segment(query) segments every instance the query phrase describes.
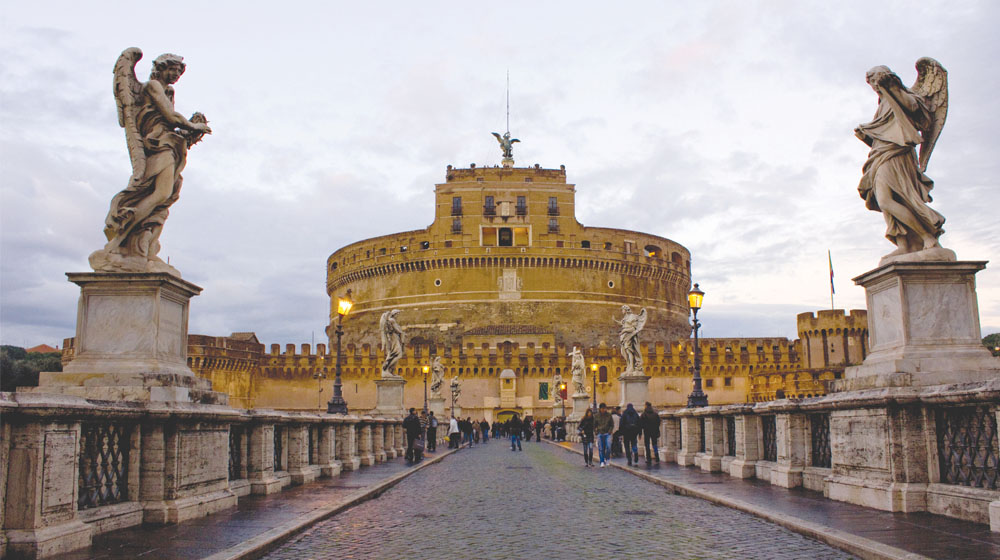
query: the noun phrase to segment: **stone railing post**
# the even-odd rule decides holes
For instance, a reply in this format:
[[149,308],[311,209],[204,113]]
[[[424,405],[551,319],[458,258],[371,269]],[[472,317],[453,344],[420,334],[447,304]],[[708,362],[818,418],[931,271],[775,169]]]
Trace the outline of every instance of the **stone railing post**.
[[311,435],[310,430],[311,423],[295,423],[286,425],[288,445],[288,465],[287,470],[291,478],[291,483],[297,485],[313,481],[319,476],[320,467],[310,464],[309,452]]
[[760,418],[749,410],[736,416],[735,420],[736,438],[736,458],[730,465],[730,475],[739,478],[751,478],[755,476],[757,462],[760,458],[761,449],[759,444]]
[[319,428],[317,448],[317,465],[320,469],[320,473],[322,477],[333,477],[339,475],[342,467],[340,461],[336,460],[337,454],[337,448],[336,425],[324,418],[323,423],[319,424]]
[[339,416],[336,426],[337,432],[337,456],[341,463],[342,471],[356,471],[360,466],[360,458],[357,454],[356,425],[357,421],[357,417],[353,416]]
[[375,457],[373,449],[373,429],[374,419],[369,416],[363,416],[359,425],[359,431],[358,454],[361,460],[361,466],[371,466],[375,464]]
[[[398,456],[395,447],[395,425],[393,419],[386,419],[383,429],[383,442],[382,446],[385,454],[386,460],[390,460],[394,459]],[[427,444],[425,441],[425,447]]]
[[662,461],[668,463],[677,461],[677,456],[680,451],[680,423],[679,418],[672,413],[661,413],[661,442],[660,453]]
[[678,465],[683,466],[694,465],[696,456],[699,452],[701,438],[700,423],[696,417],[692,416],[690,411],[683,411],[680,420],[681,442],[681,449],[677,454],[676,461]]
[[723,417],[718,414],[719,407],[705,407],[700,410],[700,417],[704,418],[705,440],[705,451],[697,456],[696,463],[702,471],[713,472],[721,472],[721,466],[722,458],[725,454],[724,421]]
[[248,456],[249,446],[249,426],[245,423],[231,423],[229,427],[230,437],[229,461],[237,460],[238,464],[235,468],[234,477],[229,480],[229,490],[238,497],[249,495],[251,491],[248,473],[249,460]]
[[[3,521],[6,539],[5,555],[33,558],[49,556],[89,546],[92,541],[93,528],[79,520],[77,514],[78,474],[78,458],[81,432],[79,423],[40,418],[12,423],[4,419],[4,480],[0,480],[0,485],[5,486]],[[4,417],[17,408],[2,407]]]
[[788,412],[776,414],[776,431],[777,463],[771,470],[770,483],[787,488],[797,487],[802,485],[808,443],[807,438],[808,432],[806,424],[806,416],[798,412]]
[[275,476],[274,465],[274,424],[276,417],[265,413],[253,414],[254,420],[248,425],[249,435],[248,461],[247,465],[252,494],[263,495],[274,493],[280,491],[282,484],[281,480]]
[[[387,426],[386,420],[381,419],[376,419],[372,425],[372,431],[373,447],[372,452],[376,463],[382,463],[386,461],[387,457],[384,449],[385,439],[385,433]],[[387,427],[391,430],[391,426]]]
[[406,448],[405,433],[402,424],[402,419],[394,419],[395,445],[397,457],[404,457]]

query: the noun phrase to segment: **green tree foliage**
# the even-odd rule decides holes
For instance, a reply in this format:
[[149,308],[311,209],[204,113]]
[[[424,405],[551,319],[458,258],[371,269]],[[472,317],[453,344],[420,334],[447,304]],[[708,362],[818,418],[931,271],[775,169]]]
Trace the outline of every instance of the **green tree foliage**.
[[989,335],[988,335],[982,339],[983,344],[989,349],[994,356],[1000,356],[1000,350],[997,348],[1000,347],[1000,333],[994,333]]
[[0,349],[0,391],[13,391],[19,386],[37,386],[39,371],[62,371],[60,352],[44,353],[27,353],[24,348],[14,346],[2,345]]

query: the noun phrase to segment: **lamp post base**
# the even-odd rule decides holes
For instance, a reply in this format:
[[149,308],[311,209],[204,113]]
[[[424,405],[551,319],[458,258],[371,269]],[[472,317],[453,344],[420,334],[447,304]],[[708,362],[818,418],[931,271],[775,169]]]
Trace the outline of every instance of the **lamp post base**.
[[348,409],[346,401],[344,400],[342,396],[334,396],[327,404],[327,414],[348,414]]
[[701,407],[708,406],[708,400],[707,396],[704,392],[698,391],[697,392],[693,392],[689,395],[687,407],[691,408],[696,407]]

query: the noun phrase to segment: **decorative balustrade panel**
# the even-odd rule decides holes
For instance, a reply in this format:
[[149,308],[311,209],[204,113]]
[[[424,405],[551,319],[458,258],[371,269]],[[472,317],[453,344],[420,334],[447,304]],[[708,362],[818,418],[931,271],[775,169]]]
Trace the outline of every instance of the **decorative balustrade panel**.
[[312,465],[318,462],[316,454],[316,446],[319,436],[319,425],[310,425],[308,429],[308,464]]
[[283,459],[284,437],[284,427],[276,425],[274,426],[273,449],[273,469],[275,472],[285,470]]
[[998,487],[998,449],[996,416],[989,405],[980,406],[944,407],[935,409],[938,455],[941,483],[952,484],[994,490]]
[[700,417],[698,420],[699,430],[699,452],[706,452],[706,423],[704,417]]
[[79,459],[78,509],[83,510],[128,501],[128,477],[129,455],[131,443],[131,426],[118,423],[82,423],[81,428],[81,445]]
[[244,432],[242,427],[231,425],[229,433],[229,464],[228,468],[229,476],[229,480],[237,480],[242,478],[243,456],[241,441]]
[[731,415],[725,417],[726,443],[726,455],[731,456],[736,456],[736,417]]
[[827,413],[809,414],[811,430],[811,449],[812,453],[811,462],[811,466],[826,468],[830,468],[832,463],[830,432],[830,415]]
[[777,462],[777,454],[776,419],[774,415],[761,416],[761,425],[763,440],[763,461]]

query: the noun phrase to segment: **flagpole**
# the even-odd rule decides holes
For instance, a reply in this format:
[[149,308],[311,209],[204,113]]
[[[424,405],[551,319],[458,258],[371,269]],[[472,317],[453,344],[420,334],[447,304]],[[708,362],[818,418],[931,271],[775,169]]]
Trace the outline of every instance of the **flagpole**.
[[829,265],[830,285],[831,310],[835,309],[834,300],[835,289],[834,286],[834,274],[832,266],[832,253],[828,248],[828,261]]

